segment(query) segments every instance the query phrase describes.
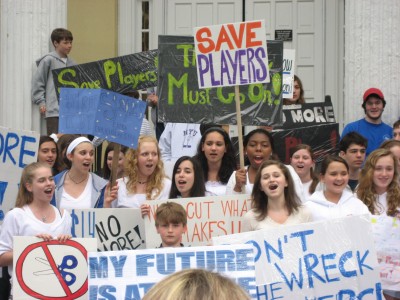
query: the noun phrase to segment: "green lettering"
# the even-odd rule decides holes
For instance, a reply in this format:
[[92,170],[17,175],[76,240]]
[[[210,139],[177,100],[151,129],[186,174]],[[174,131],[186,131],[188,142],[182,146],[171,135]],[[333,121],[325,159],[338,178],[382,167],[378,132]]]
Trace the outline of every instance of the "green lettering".
[[111,75],[115,74],[116,70],[116,66],[115,65],[111,60],[107,60],[103,65],[103,69],[104,68],[107,85],[107,86],[110,90],[112,86],[110,78]]
[[228,94],[228,98],[225,98],[222,92],[222,87],[218,87],[217,90],[217,97],[219,101],[225,104],[229,104],[233,101],[234,97],[234,93],[230,93]]
[[135,88],[135,82],[134,75],[128,75],[124,77],[124,79],[123,83],[128,84],[132,84],[133,88]]
[[[253,85],[249,85],[249,89],[248,94],[250,102],[257,103],[264,99],[264,92],[263,85],[261,84],[251,84]],[[257,94],[255,94],[255,90],[257,90]]]
[[155,72],[153,71],[147,71],[147,76],[149,81],[153,82],[157,80],[157,76]]
[[[186,68],[190,67],[189,50],[192,50],[194,47],[194,45],[188,44],[182,44],[176,46],[178,50],[183,50],[183,57],[184,67]],[[196,65],[194,64],[193,63],[193,58],[195,62],[195,54],[194,56],[192,52],[192,65]]]
[[268,104],[271,105],[273,104],[271,97],[271,91],[269,90],[265,90],[264,93],[264,99],[266,99]]
[[178,80],[171,74],[169,72],[168,77],[168,105],[174,105],[174,96],[173,91],[174,93],[174,87],[179,88],[183,87],[183,102],[184,104],[188,104],[188,98],[187,100],[188,90],[188,84],[187,86],[188,80],[188,74],[186,73]]
[[[199,100],[199,91],[189,91],[189,100],[190,104],[197,104]],[[193,94],[195,94],[195,99],[193,99]]]
[[[79,88],[79,85],[76,83],[72,81],[64,80],[63,77],[64,75],[69,73],[73,77],[77,76],[76,75],[76,71],[72,69],[65,69],[60,72],[57,77],[58,82],[65,87],[66,87],[70,86],[75,88]],[[58,93],[60,93],[60,87],[58,90]]]
[[210,103],[209,92],[210,89],[208,88],[205,89],[200,92],[200,98],[199,103],[201,104],[205,104]]
[[124,83],[123,82],[123,75],[122,68],[120,64],[120,62],[117,62],[118,73],[120,84]]
[[273,90],[275,95],[279,95],[281,91],[281,84],[282,82],[280,73],[275,73],[272,77],[272,84]]

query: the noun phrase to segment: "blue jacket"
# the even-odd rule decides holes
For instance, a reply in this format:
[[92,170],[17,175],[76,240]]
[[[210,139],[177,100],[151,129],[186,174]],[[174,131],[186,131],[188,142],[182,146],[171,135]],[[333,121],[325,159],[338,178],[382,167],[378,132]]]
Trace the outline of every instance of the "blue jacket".
[[[91,173],[92,177],[92,181],[91,204],[91,208],[104,208],[104,198],[105,188],[108,182],[108,181],[104,179],[93,173]],[[65,176],[68,170],[65,170],[55,176],[54,179],[56,187],[55,188],[55,192],[52,199],[51,204],[59,208],[61,197],[62,197],[64,181],[65,181]]]

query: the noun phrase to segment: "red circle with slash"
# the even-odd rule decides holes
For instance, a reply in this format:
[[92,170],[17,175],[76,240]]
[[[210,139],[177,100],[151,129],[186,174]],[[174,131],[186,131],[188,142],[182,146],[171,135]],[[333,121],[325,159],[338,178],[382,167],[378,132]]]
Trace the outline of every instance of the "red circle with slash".
[[72,293],[70,289],[64,280],[47,246],[52,245],[69,246],[77,249],[81,252],[85,259],[87,259],[87,252],[83,245],[75,241],[69,240],[65,242],[61,243],[56,240],[52,241],[45,242],[47,241],[40,242],[30,245],[22,252],[17,261],[16,266],[15,273],[17,278],[22,278],[22,270],[24,262],[28,254],[33,250],[37,248],[42,248],[48,260],[50,265],[58,279],[66,295],[58,297],[54,296],[44,295],[37,292],[33,290],[25,283],[23,279],[19,282],[20,286],[25,293],[38,299],[50,299],[48,298],[54,299],[73,300],[83,295],[87,292],[88,288],[88,280],[87,278],[81,287],[76,291]]

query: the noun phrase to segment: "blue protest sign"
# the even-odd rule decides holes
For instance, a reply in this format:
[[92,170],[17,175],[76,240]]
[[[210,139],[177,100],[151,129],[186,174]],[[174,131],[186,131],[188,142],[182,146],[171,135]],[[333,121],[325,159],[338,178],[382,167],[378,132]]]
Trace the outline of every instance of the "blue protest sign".
[[62,88],[60,94],[59,130],[61,133],[78,134],[88,134],[92,135],[133,148],[137,148],[137,143],[146,107],[146,103],[140,100],[136,99],[103,89],[86,89]]

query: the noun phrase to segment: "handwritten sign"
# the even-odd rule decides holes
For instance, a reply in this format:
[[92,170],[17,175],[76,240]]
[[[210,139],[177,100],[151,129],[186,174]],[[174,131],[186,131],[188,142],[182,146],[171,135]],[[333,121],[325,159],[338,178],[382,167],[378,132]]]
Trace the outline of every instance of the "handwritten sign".
[[13,295],[14,299],[29,299],[33,298],[38,299],[87,299],[88,280],[87,251],[95,251],[97,242],[93,239],[75,239],[62,243],[56,240],[46,242],[41,239],[34,237],[14,237],[14,238],[13,263],[14,274],[13,281]]
[[269,82],[268,63],[268,55],[266,41],[265,25],[263,20],[259,21],[254,21],[199,27],[194,29],[195,48],[196,52],[198,81],[199,88],[208,88],[224,86],[231,86]]
[[182,243],[186,246],[191,246],[210,245],[213,236],[223,235],[241,232],[242,220],[245,213],[250,209],[251,201],[248,195],[231,195],[227,196],[218,196],[191,198],[185,199],[185,198],[165,200],[147,201],[150,206],[151,211],[150,218],[145,218],[145,222],[146,242],[147,248],[155,248],[160,246],[161,240],[156,230],[154,217],[157,207],[161,204],[168,201],[180,203],[186,209],[188,222],[187,227],[187,233],[183,236]]
[[157,86],[157,64],[158,50],[152,50],[150,51],[127,55],[63,68],[52,70],[55,88],[58,97],[62,87],[71,88],[91,88],[89,89],[101,88],[121,93],[131,92],[145,88]]
[[228,246],[188,247],[153,249],[130,251],[93,252],[89,253],[89,299],[104,299],[98,297],[105,297],[109,299],[141,299],[148,290],[156,283],[168,275],[184,269],[195,268],[207,269],[221,273],[233,279],[251,294],[255,294],[255,273],[253,249],[250,245],[233,245]]
[[18,187],[23,169],[26,165],[36,161],[39,144],[39,134],[31,131],[14,130],[9,128],[0,127],[0,224],[3,220],[7,211],[14,207],[18,191]]
[[353,216],[340,219],[336,219],[324,222],[306,223],[294,226],[284,226],[270,230],[262,230],[213,238],[214,244],[240,244],[245,243],[253,245],[255,252],[257,295],[263,299],[377,299],[382,300],[382,288],[379,277],[379,268],[372,238],[372,230],[369,216]]
[[72,221],[72,225],[71,232],[73,237],[78,237],[87,238],[89,237],[97,239],[97,251],[133,250],[145,248],[144,220],[141,216],[140,209],[120,208],[116,209],[110,208],[102,208],[100,209],[73,209],[71,213]]
[[376,250],[377,252],[381,280],[383,289],[398,291],[400,290],[400,268],[399,270],[400,262],[400,222],[398,218],[381,215],[381,216],[372,216],[372,225]]
[[295,60],[295,50],[293,49],[284,49],[283,54],[283,77],[282,81],[283,98],[293,98],[294,74]]
[[111,142],[115,142],[131,148],[136,148],[139,135],[146,107],[146,103],[143,101],[102,89],[86,89],[62,88],[60,98],[59,130],[61,133],[80,134],[88,134],[103,138]]
[[[200,89],[198,83],[196,55],[193,37],[171,36],[159,36],[159,89],[159,122],[196,123],[237,124],[236,119],[235,94],[233,86]],[[282,73],[283,41],[267,41],[268,53],[268,66],[270,82],[240,86],[240,94],[243,125],[264,125],[277,124],[281,122],[282,93]]]

